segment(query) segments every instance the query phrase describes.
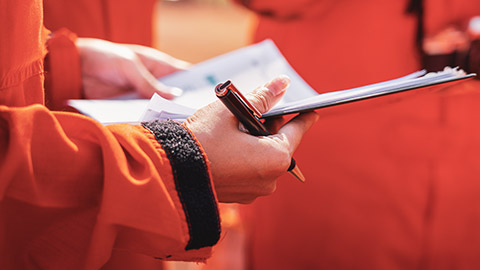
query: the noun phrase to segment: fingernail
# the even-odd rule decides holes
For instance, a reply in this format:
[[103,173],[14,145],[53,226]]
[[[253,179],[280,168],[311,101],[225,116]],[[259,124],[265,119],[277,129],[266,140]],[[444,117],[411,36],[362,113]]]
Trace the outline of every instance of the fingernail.
[[289,85],[290,83],[290,79],[288,76],[284,75],[281,75],[277,77],[268,85],[268,87],[270,90],[275,96],[280,94],[284,92]]
[[288,86],[290,83],[290,79],[287,75],[281,74],[283,75],[279,75],[277,78],[282,81],[282,83],[286,84]]
[[175,87],[173,87],[169,89],[170,94],[175,95],[173,96],[178,97],[182,95],[183,94],[183,90],[179,88]]

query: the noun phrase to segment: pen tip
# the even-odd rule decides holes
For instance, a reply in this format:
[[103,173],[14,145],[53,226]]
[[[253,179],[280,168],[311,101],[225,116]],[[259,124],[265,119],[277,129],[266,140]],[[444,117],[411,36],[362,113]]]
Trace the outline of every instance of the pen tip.
[[304,176],[300,170],[297,164],[294,168],[289,171],[293,176],[303,183],[307,180],[305,178]]

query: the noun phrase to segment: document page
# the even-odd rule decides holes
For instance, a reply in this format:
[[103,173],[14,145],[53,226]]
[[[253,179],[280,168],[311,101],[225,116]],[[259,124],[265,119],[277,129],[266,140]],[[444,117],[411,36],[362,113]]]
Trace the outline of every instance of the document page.
[[125,99],[105,100],[100,99],[96,100],[69,100],[68,105],[75,108],[83,114],[95,119],[96,120],[105,125],[120,123],[138,124],[149,102],[149,99]]
[[264,84],[279,75],[283,74],[289,76],[291,80],[290,86],[280,104],[303,99],[317,95],[317,94],[295,71],[289,64],[271,40],[265,40],[265,41],[249,46],[231,52],[205,61],[194,66],[190,70],[182,71],[163,77],[159,80],[167,85],[179,87],[184,91],[183,95],[173,100],[177,103],[192,108],[197,109],[216,100],[214,89],[217,84],[231,80],[241,92],[246,93]]
[[170,86],[181,88],[184,92],[181,96],[172,100],[165,100],[159,96],[154,96],[151,101],[138,99],[136,95],[129,95],[123,98],[112,100],[70,100],[68,104],[83,113],[105,124],[131,122],[161,118],[168,116],[172,119],[180,120],[191,114],[197,109],[202,107],[217,99],[214,93],[215,86],[228,80],[234,81],[238,89],[244,93],[252,90],[264,84],[280,74],[284,74],[290,77],[291,84],[280,104],[286,103],[318,95],[292,68],[271,40],[264,41],[210,59],[195,65],[185,71],[180,71],[158,79],[163,83]]

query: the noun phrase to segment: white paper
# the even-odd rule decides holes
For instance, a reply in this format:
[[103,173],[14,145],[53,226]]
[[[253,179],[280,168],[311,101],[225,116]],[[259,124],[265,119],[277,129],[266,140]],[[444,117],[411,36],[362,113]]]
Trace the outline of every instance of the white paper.
[[67,105],[74,107],[82,113],[95,119],[105,125],[120,123],[128,123],[135,124],[139,123],[142,116],[149,101],[148,99],[132,99],[130,100],[121,99],[117,100],[69,100]]
[[253,90],[269,81],[275,77],[282,74],[289,76],[291,80],[290,85],[280,104],[302,99],[317,95],[317,94],[294,70],[288,63],[275,45],[270,39],[265,41],[227,53],[200,63],[185,71],[181,71],[161,78],[160,81],[164,84],[181,88],[184,92],[182,96],[173,100],[177,103],[189,107],[197,109],[217,100],[214,91],[215,86],[230,79],[240,91],[244,93]]
[[283,74],[289,76],[291,80],[290,86],[280,104],[318,95],[315,91],[294,71],[271,40],[265,41],[230,52],[208,60],[193,66],[189,70],[177,72],[159,79],[163,84],[180,88],[184,91],[183,95],[173,100],[176,104],[185,106],[182,110],[176,107],[174,111],[170,111],[172,108],[167,101],[159,96],[152,97],[153,103],[146,100],[129,100],[138,97],[132,94],[112,100],[70,100],[68,104],[83,113],[105,124],[143,121],[157,118],[162,119],[166,117],[174,118],[180,121],[197,109],[202,107],[217,99],[214,93],[215,86],[228,80],[232,80],[240,91],[248,92],[264,84],[279,75]]
[[192,108],[184,106],[169,100],[163,98],[156,94],[155,93],[146,107],[146,111],[141,118],[142,121],[149,121],[157,119],[169,119],[176,120],[182,122],[189,116],[195,112],[196,110]]

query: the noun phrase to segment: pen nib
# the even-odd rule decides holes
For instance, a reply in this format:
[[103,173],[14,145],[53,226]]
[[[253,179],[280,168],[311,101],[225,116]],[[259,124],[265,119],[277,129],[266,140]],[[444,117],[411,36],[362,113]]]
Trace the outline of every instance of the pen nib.
[[304,176],[300,170],[297,164],[294,168],[289,171],[293,176],[303,183],[306,180]]

